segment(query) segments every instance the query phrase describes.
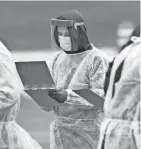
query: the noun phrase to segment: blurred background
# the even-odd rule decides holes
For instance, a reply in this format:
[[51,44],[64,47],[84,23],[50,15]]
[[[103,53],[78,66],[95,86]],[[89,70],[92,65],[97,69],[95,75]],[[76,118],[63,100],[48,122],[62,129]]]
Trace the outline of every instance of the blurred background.
[[[51,51],[50,47],[51,43],[51,35],[50,20],[52,17],[56,17],[60,14],[68,10],[75,9],[79,10],[83,14],[85,25],[86,25],[89,39],[94,45],[107,53],[112,58],[117,54],[118,50],[118,46],[122,45],[122,44],[129,35],[134,26],[140,23],[140,1],[75,1],[31,1],[0,1],[0,39],[12,52],[14,61],[45,60],[49,63],[53,57],[56,51]],[[54,116],[52,112],[48,113],[41,111],[39,107],[32,101],[22,101],[21,109],[18,118],[18,122],[42,145],[44,149],[49,149],[49,125],[52,120]]]

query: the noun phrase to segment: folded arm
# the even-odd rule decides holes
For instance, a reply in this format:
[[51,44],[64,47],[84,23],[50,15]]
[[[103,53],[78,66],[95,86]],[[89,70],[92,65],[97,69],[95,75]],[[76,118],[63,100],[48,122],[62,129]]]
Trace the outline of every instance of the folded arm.
[[[102,58],[98,57],[95,57],[93,61],[86,67],[82,62],[81,66],[78,69],[69,87],[72,90],[86,89],[90,89],[95,93],[101,97],[104,98],[104,83],[106,72],[108,67],[108,63]],[[80,104],[91,105],[91,106],[93,105],[88,102],[90,101],[87,101],[76,94],[74,92],[70,91],[69,90],[68,98],[66,102],[72,104]]]

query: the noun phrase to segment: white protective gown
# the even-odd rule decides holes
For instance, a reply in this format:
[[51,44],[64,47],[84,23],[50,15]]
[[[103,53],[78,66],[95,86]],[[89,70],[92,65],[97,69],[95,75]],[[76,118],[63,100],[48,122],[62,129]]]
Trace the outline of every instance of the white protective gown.
[[22,91],[23,87],[20,81],[19,80],[15,65],[13,61],[12,62],[12,58],[11,54],[3,44],[3,43],[0,42],[0,149],[42,149],[40,145],[35,141],[34,141],[28,133],[16,123],[16,118],[19,112],[20,106],[20,94],[23,90]]
[[[66,102],[60,106],[54,108],[55,113],[57,117],[51,125],[50,130],[50,137],[51,149],[94,149],[96,148],[99,136],[99,117],[101,114],[101,110],[94,107],[88,102],[72,93]],[[105,77],[105,73],[107,66],[107,64],[102,55],[100,51],[94,48],[92,50],[77,54],[68,55],[63,52],[60,53],[53,63],[52,72],[57,88],[58,89],[71,89],[72,86],[74,90],[73,84],[76,82],[79,87],[84,87],[81,85],[87,84],[87,88],[93,88],[99,95],[103,96],[103,86]],[[76,80],[79,76],[75,75],[80,73],[83,76],[80,84]],[[95,82],[98,85],[94,85],[94,80]],[[91,73],[96,73],[95,76]],[[88,73],[90,76],[86,77]],[[78,69],[80,71],[77,73]]]
[[[106,117],[104,121],[101,126],[100,140],[99,142],[98,149],[139,149],[141,146],[141,133],[140,126],[141,128],[140,117],[140,108],[141,104],[140,99],[140,91],[141,93],[140,87],[141,67],[140,63],[141,57],[141,43],[136,43],[138,44],[134,44],[130,45],[123,50],[116,58],[114,62],[113,67],[111,72],[110,81],[105,101],[104,109],[105,117]],[[122,68],[120,80],[115,84],[115,87],[114,96],[112,96],[113,90],[113,84],[116,73],[117,70],[123,61],[124,60],[123,68]]]

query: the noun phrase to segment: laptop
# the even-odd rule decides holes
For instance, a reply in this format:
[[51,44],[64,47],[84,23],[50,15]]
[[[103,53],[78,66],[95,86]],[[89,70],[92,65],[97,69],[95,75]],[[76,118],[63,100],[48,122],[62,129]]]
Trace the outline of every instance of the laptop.
[[55,103],[55,100],[48,96],[48,89],[55,89],[55,84],[50,72],[47,64],[46,61],[31,61],[27,62],[15,62],[17,70],[18,73],[20,77],[24,87],[25,92],[34,100],[35,100],[37,104],[42,105],[46,107],[49,106],[49,107],[54,105],[53,104]]

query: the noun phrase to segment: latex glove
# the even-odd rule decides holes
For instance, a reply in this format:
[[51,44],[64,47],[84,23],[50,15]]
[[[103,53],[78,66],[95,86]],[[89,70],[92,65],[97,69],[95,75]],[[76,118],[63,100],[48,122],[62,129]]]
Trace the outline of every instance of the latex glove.
[[48,95],[59,103],[64,103],[67,99],[68,94],[67,91],[63,90],[49,89],[48,94]]

